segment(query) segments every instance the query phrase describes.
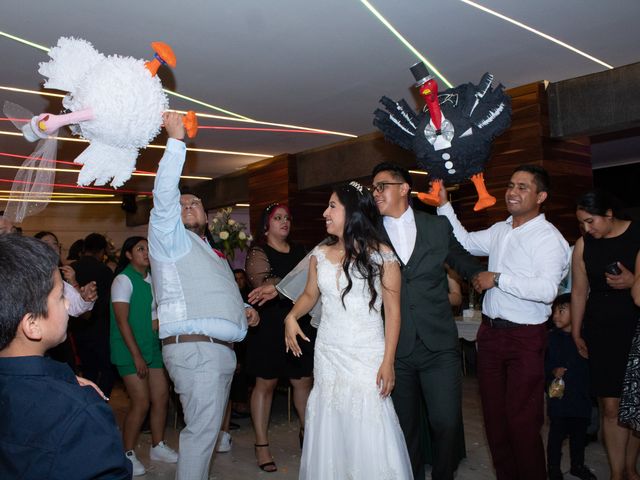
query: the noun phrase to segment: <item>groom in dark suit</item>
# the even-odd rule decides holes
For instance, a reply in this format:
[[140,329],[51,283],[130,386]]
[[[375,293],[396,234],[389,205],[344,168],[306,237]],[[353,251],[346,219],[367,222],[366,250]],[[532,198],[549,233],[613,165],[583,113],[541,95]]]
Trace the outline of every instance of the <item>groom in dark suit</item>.
[[425,401],[433,455],[432,480],[452,480],[457,463],[456,447],[461,421],[461,366],[457,331],[448,299],[448,284],[444,262],[448,264],[465,278],[470,279],[484,269],[456,240],[449,222],[441,217],[413,210],[409,205],[412,181],[408,170],[391,163],[381,163],[373,169],[373,195],[383,219],[381,227],[384,235],[400,258],[402,267],[401,306],[401,327],[395,362],[396,384],[392,397],[405,437],[415,478],[421,480],[425,478],[423,449],[421,444],[420,423],[421,400]]

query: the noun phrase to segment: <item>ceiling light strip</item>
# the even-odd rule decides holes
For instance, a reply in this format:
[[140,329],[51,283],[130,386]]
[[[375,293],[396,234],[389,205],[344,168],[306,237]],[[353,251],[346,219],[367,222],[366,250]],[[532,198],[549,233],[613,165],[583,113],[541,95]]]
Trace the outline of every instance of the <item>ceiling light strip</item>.
[[[238,115],[235,117],[230,117],[218,115],[208,114],[200,112],[196,112],[196,116],[206,118],[210,118],[229,121],[237,121],[255,124],[259,124],[295,129],[290,133],[302,133],[307,132],[312,133],[327,134],[355,138],[356,135],[340,132],[293,125],[257,121]],[[48,92],[4,86],[0,86],[0,90],[13,91],[13,92],[24,93],[54,97],[64,98],[66,95],[52,93]],[[188,112],[184,110],[169,109],[168,111],[172,111],[184,114]]]
[[366,0],[360,0],[371,13],[385,26],[417,57],[428,67],[429,71],[438,76],[445,84],[449,88],[454,87],[433,64],[428,60],[403,36],[402,36],[378,10]]
[[[258,153],[254,153],[231,151],[213,149],[195,148],[189,147],[185,150],[189,151],[207,153],[214,153],[230,155],[247,156],[263,158],[272,158],[273,155]],[[50,136],[49,138],[63,141],[67,141],[81,143],[91,143],[87,140],[78,138],[66,137]],[[0,135],[17,136],[24,136],[19,132],[9,132],[0,130]],[[145,148],[165,149],[166,145],[158,145],[150,144]]]
[[584,57],[609,69],[613,69],[613,66],[566,43],[552,36],[535,29],[523,23],[484,6],[469,0],[459,0],[468,5],[490,14],[515,25],[559,45]]
[[202,101],[193,98],[167,89],[163,89],[164,92],[170,95],[201,105],[226,114],[234,116],[234,117],[251,121],[251,119],[247,117],[235,113]]
[[0,86],[0,90],[10,91],[20,93],[26,93],[45,96],[54,97],[64,98],[66,96],[63,94],[59,94],[43,91],[19,88],[16,87]]
[[[260,122],[230,111],[188,96],[166,89],[162,89],[168,94],[212,109],[232,115],[234,117],[218,117],[227,120],[232,120],[248,122],[274,126],[278,127],[295,128],[329,134],[355,138],[357,136],[341,132],[333,132],[329,130],[325,130],[302,127],[295,125],[289,125],[266,122]],[[0,31],[0,34],[10,39],[39,49],[48,52],[49,48],[13,35]],[[15,89],[24,93],[35,93],[39,95],[46,95],[59,97],[63,97],[66,95],[48,93],[32,90],[31,91],[20,89]],[[424,58],[424,62],[431,66],[431,64]],[[423,58],[418,52],[418,56],[421,60]],[[440,76],[443,80],[447,83],[444,77]],[[438,71],[433,67],[434,72]],[[7,89],[11,87],[4,87]]]
[[[106,204],[121,205],[123,201],[116,200],[112,201],[102,200],[91,201],[85,200],[61,200],[51,199],[46,202],[49,203],[74,204],[83,204],[87,205],[92,204],[98,204],[102,205]],[[40,203],[44,201],[41,199],[17,199],[9,197],[0,197],[0,201],[10,202],[27,203]]]
[[55,187],[77,189],[86,190],[90,190],[105,191],[115,193],[130,193],[138,195],[152,195],[152,192],[137,192],[139,191],[120,189],[116,190],[112,188],[104,187],[100,187],[80,186],[73,184],[48,183],[42,182],[30,182],[4,179],[0,178],[0,183],[7,183],[12,184],[14,183],[30,185],[51,186]]
[[[14,158],[26,159],[31,158],[30,156],[7,153],[8,152],[0,152],[0,156],[4,156]],[[74,162],[41,158],[40,160],[44,162],[51,162],[58,163],[68,165],[79,165]],[[179,178],[183,179],[206,180],[212,180],[212,177],[183,175]],[[132,175],[139,176],[156,176],[156,173],[148,171],[135,170]],[[76,172],[80,170],[74,170]]]
[[[273,126],[278,127],[289,128],[307,131],[347,137],[356,139],[357,135],[355,135],[343,132],[320,129],[295,125],[285,124],[255,120],[247,120],[236,118],[225,117],[216,115],[196,112],[196,116],[200,117],[247,123]],[[183,114],[187,112],[183,110],[170,110]]]
[[19,42],[37,49],[44,50],[42,51],[48,52],[49,48],[45,46],[27,40],[7,33],[2,31],[0,31],[0,36],[3,36],[12,40]]
[[[31,192],[30,195],[48,195],[57,196],[61,195],[66,196],[82,197],[101,198],[111,198],[115,196],[114,194],[108,194],[86,193],[64,192],[53,192],[49,193],[41,192]],[[6,190],[0,189],[0,193],[7,193],[26,194],[26,192],[14,192],[11,190]]]
[[325,133],[316,131],[297,129],[272,128],[242,127],[235,127],[213,126],[207,126],[199,125],[198,129],[224,130],[227,131],[245,131],[268,132],[298,133],[321,134],[325,134]]

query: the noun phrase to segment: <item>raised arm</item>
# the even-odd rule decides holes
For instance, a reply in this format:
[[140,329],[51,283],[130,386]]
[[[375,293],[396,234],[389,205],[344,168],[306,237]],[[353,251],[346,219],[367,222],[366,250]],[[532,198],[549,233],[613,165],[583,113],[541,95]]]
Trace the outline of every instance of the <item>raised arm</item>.
[[169,260],[180,257],[189,251],[190,245],[186,230],[182,223],[181,215],[179,182],[186,156],[186,145],[181,141],[184,136],[184,128],[182,124],[181,115],[174,113],[165,113],[163,117],[165,128],[169,136],[165,152],[160,162],[154,184],[153,195],[153,207],[150,216],[148,241],[151,255],[164,260]]
[[461,223],[457,217],[450,202],[446,202],[437,208],[438,215],[447,217],[452,227],[455,237],[465,250],[476,256],[488,256],[490,251],[491,243],[491,236],[490,229],[487,229],[475,232],[468,232]]
[[300,357],[302,353],[297,340],[298,335],[306,341],[310,341],[301,329],[298,323],[298,319],[306,314],[311,310],[318,300],[320,293],[317,281],[317,259],[313,254],[310,258],[308,275],[304,292],[298,299],[291,310],[285,318],[285,337],[286,351],[291,350],[294,355]]

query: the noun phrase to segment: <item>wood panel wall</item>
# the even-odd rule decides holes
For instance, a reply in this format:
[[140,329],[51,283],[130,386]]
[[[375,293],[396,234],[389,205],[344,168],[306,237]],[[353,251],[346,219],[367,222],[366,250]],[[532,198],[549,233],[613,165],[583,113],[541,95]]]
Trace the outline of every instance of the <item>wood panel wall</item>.
[[[512,126],[494,142],[492,157],[486,166],[485,177],[487,188],[498,200],[494,207],[475,213],[473,207],[477,198],[475,189],[470,182],[455,187],[450,194],[451,200],[463,224],[471,231],[487,228],[495,222],[504,220],[508,215],[504,199],[505,188],[514,169],[521,164],[535,164],[543,167],[551,174],[552,190],[545,204],[545,213],[572,244],[579,235],[575,218],[575,199],[592,186],[592,177],[589,139],[585,138],[559,140],[550,138],[546,82],[537,82],[507,90],[512,99]],[[322,213],[326,207],[330,192],[330,184],[364,175],[360,180],[367,184],[370,180],[368,175],[373,165],[381,161],[392,161],[411,167],[407,162],[408,153],[384,141],[379,133],[372,133],[355,139],[293,155],[283,155],[247,166],[251,225],[252,232],[258,232],[261,212],[271,202],[283,202],[289,206],[294,217],[292,239],[309,247],[313,246],[325,236],[325,231]],[[424,190],[426,185],[424,176],[415,176],[417,188]]]
[[508,215],[504,198],[505,188],[514,169],[521,164],[533,164],[541,166],[547,170],[551,177],[551,191],[544,209],[547,218],[560,230],[570,243],[575,242],[579,234],[575,217],[575,199],[592,187],[592,176],[589,139],[585,137],[568,140],[550,139],[546,87],[545,82],[537,82],[508,90],[507,93],[511,96],[513,113],[511,127],[494,142],[492,156],[485,169],[485,180],[488,189],[498,200],[495,206],[480,212],[472,212],[476,199],[476,192],[472,184],[464,184],[450,195],[452,203],[462,223],[471,231],[486,228],[494,223],[505,219]]

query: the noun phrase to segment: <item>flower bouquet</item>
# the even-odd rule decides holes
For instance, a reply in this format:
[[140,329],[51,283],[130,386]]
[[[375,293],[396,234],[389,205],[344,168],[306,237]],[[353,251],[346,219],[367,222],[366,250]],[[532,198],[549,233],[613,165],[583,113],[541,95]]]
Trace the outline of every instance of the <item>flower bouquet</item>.
[[222,250],[228,259],[233,260],[235,256],[235,250],[239,249],[242,251],[247,249],[252,240],[252,236],[246,233],[246,225],[231,218],[232,208],[228,207],[220,210],[216,213],[210,223],[209,228],[213,238],[215,248]]

